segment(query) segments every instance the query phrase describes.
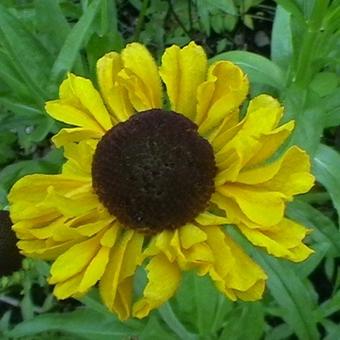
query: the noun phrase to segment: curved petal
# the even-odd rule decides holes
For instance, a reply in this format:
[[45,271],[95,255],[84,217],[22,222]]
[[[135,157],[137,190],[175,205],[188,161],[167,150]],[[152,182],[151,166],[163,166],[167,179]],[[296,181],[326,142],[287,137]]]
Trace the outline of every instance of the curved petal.
[[43,216],[50,213],[54,213],[48,208],[43,210],[37,205],[45,201],[47,196],[49,187],[54,187],[60,195],[64,195],[90,183],[87,179],[61,175],[43,175],[37,174],[35,175],[29,175],[22,178],[15,183],[8,196],[9,201],[11,205],[10,208],[11,218],[14,223],[24,219],[31,218],[38,216]]
[[107,111],[99,93],[94,87],[90,80],[70,74],[60,87],[60,99],[58,100],[50,101],[46,103],[46,110],[48,114],[57,120],[73,125],[98,132],[104,133],[113,126],[110,115]]
[[254,188],[259,188],[259,190],[264,190],[280,192],[287,197],[285,199],[292,199],[293,195],[304,193],[310,190],[314,183],[314,177],[310,172],[310,161],[308,155],[302,150],[294,146],[287,150],[285,154],[281,158],[274,162],[269,164],[243,171],[238,175],[237,182],[250,185],[254,185]]
[[176,112],[181,113],[194,121],[196,109],[196,94],[198,86],[205,80],[207,69],[207,57],[202,47],[197,45],[193,42],[181,49],[176,44],[165,50],[162,59],[162,64],[159,72],[166,87],[172,110]]
[[265,226],[269,226],[277,224],[282,220],[284,213],[285,205],[283,200],[285,196],[279,192],[265,191],[255,188],[251,186],[227,184],[222,187],[217,188],[219,193],[234,200],[247,217],[254,222]]
[[52,141],[57,148],[59,148],[70,143],[77,142],[81,142],[79,141],[93,139],[98,140],[103,136],[103,132],[98,130],[94,130],[86,128],[62,128],[57,134],[52,137]]
[[96,145],[89,141],[84,140],[78,143],[69,143],[64,146],[64,156],[68,161],[64,164],[62,170],[63,174],[72,176],[88,178],[91,181],[92,163],[93,155],[95,151]]
[[142,247],[144,236],[128,229],[116,243],[111,252],[109,262],[99,285],[101,297],[106,306],[112,311],[118,314],[118,317],[122,320],[126,320],[130,315],[132,296],[132,281],[137,265],[139,265],[141,258]]
[[236,149],[241,156],[244,165],[260,150],[262,145],[261,140],[261,136],[269,133],[274,129],[275,129],[282,115],[283,109],[278,101],[267,95],[260,95],[250,102],[246,116],[240,123],[236,133],[231,140],[222,147],[216,154],[217,159],[220,159],[222,155],[232,149]]
[[198,100],[196,121],[199,126],[199,130],[200,134],[205,135],[210,131],[218,127],[223,120],[228,116],[233,120],[233,114],[246,98],[249,88],[249,84],[247,76],[242,71],[239,67],[232,63],[227,61],[219,61],[209,67],[208,76],[208,80],[201,84],[198,89],[197,96]]
[[106,54],[101,58],[97,62],[97,78],[101,93],[108,108],[111,114],[115,116],[117,121],[125,121],[132,115],[133,111],[132,105],[129,100],[128,94],[126,90],[117,80],[118,73],[123,69],[123,63],[119,54],[115,52],[111,52]]
[[146,268],[148,272],[148,283],[144,290],[142,298],[133,305],[133,315],[138,318],[145,318],[150,312],[152,310],[159,307],[173,296],[179,284],[181,276],[180,270],[176,263],[172,263],[163,255],[157,255],[151,259]]
[[257,152],[246,162],[246,167],[250,167],[258,165],[267,160],[274,154],[285,141],[289,136],[293,130],[295,125],[295,121],[289,121],[289,122],[269,132],[262,135],[259,139],[261,146]]
[[260,228],[249,228],[243,224],[239,224],[238,227],[241,231],[248,239],[252,243],[257,246],[264,247],[267,251],[270,254],[277,257],[281,257],[296,262],[301,262],[310,256],[314,251],[302,243],[302,241],[309,232],[309,230],[303,226],[291,220],[284,218],[279,224],[263,230]]
[[56,259],[51,268],[50,271],[51,276],[49,280],[49,284],[55,284],[59,282],[63,282],[82,272],[88,265],[94,257],[98,251],[100,247],[99,236],[97,236],[85,241],[77,244],[72,247],[63,254]]
[[132,43],[127,45],[121,54],[121,59],[122,57],[124,67],[118,74],[118,83],[125,87],[128,93],[131,103],[136,111],[142,111],[154,108],[161,108],[162,106],[161,83],[156,63],[147,49],[142,45],[138,43]]
[[307,153],[299,148],[295,146],[289,149],[284,156],[279,171],[271,179],[260,185],[260,186],[266,190],[278,191],[286,195],[288,199],[292,199],[293,195],[304,193],[310,190],[314,184],[314,176],[310,173],[311,169],[310,159]]
[[260,267],[226,234],[218,227],[206,227],[205,231],[206,231],[208,238],[207,242],[211,249],[214,255],[215,261],[214,265],[210,269],[209,274],[218,289],[233,301],[237,300],[239,298],[246,301],[252,301],[260,299],[263,294],[265,286],[266,275]]

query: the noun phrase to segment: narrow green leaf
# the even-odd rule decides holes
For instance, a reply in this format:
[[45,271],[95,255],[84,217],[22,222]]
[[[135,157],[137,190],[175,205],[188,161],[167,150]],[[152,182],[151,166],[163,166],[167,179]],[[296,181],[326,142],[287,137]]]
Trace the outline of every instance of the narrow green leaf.
[[18,72],[19,72],[37,100],[42,104],[46,95],[43,87],[47,80],[47,75],[51,65],[51,56],[41,43],[25,26],[4,7],[0,4],[0,34],[1,42],[6,50]]
[[340,154],[328,146],[320,144],[320,145],[315,155],[313,164],[314,172],[318,181],[326,188],[330,195],[332,199],[334,207],[337,211],[340,220],[340,183],[339,179],[340,159]]
[[329,245],[331,253],[334,255],[340,254],[340,233],[338,229],[332,221],[332,220],[318,210],[314,208],[310,205],[302,201],[298,200],[294,200],[293,202],[288,205],[286,213],[290,218],[299,222],[302,224],[312,228],[311,237],[319,243],[325,243]]
[[60,8],[59,1],[51,0],[35,0],[36,16],[37,25],[39,30],[47,37],[47,41],[53,52],[60,49],[64,42],[70,31],[70,27]]
[[319,145],[323,129],[324,111],[320,97],[314,92],[305,90],[293,85],[285,91],[284,105],[285,109],[284,121],[295,119],[296,126],[289,141],[289,145],[297,145],[309,153],[310,157],[314,155]]
[[282,309],[281,317],[287,322],[300,339],[318,340],[320,338],[317,330],[315,313],[317,306],[315,305],[304,284],[288,264],[265,255],[258,252],[254,255],[256,259],[263,267],[268,275],[268,287],[273,297]]
[[289,14],[282,6],[278,6],[276,10],[275,17],[273,25],[271,43],[271,59],[278,65],[283,69],[287,69],[289,65],[290,60],[293,54],[293,46],[291,26],[291,18]]
[[264,315],[264,308],[261,302],[253,302],[251,303],[240,303],[226,319],[225,326],[219,338],[220,340],[228,339],[239,340],[250,339],[257,340],[262,339],[263,334],[265,326]]
[[320,72],[315,75],[310,85],[311,89],[315,92],[319,94],[320,97],[324,97],[333,93],[336,89],[339,81],[337,76],[336,73],[330,72]]
[[91,30],[91,25],[96,16],[98,10],[100,6],[102,0],[95,0],[91,2],[91,3],[77,23],[76,23],[67,37],[54,63],[50,76],[50,80],[52,84],[59,83],[64,76],[66,72],[71,70],[74,65],[85,40],[89,38],[89,33]]
[[272,86],[278,89],[282,89],[285,84],[285,80],[284,75],[280,68],[274,63],[268,59],[257,54],[245,51],[233,51],[220,54],[211,59],[210,61],[213,62],[221,60],[229,60],[236,63],[238,65],[249,75],[251,81],[267,85]]
[[281,6],[292,15],[301,22],[304,22],[304,17],[303,13],[295,0],[276,0],[279,5]]
[[26,97],[24,98],[30,97],[29,89],[23,84],[23,80],[20,75],[17,71],[13,66],[10,58],[4,51],[0,50],[0,78],[11,90],[17,97]]
[[141,340],[159,339],[166,340],[178,340],[178,338],[175,334],[171,334],[171,332],[166,329],[163,325],[162,326],[159,319],[158,319],[153,315],[152,314],[149,318],[147,323],[145,327],[138,337]]
[[92,310],[85,308],[80,308],[73,312],[60,314],[61,313],[55,313],[40,315],[31,320],[25,321],[14,327],[14,329],[6,333],[7,337],[26,337],[48,331],[58,331],[65,332],[88,339],[104,340],[117,339],[122,339],[122,337],[128,337],[137,336],[136,331],[132,330],[116,319],[113,314],[104,316]]
[[322,104],[325,109],[324,122],[324,127],[326,128],[340,125],[340,98],[339,94],[340,92],[340,88],[338,87],[332,94],[324,98],[322,98]]

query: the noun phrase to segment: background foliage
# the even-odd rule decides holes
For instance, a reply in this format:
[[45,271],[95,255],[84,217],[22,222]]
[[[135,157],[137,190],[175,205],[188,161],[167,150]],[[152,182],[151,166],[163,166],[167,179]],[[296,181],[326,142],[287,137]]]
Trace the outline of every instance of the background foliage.
[[81,0],[0,0],[0,208],[7,208],[6,196],[9,189],[18,178],[30,173],[57,173],[63,160],[61,152],[51,147],[49,137],[63,126],[49,118],[44,111],[44,102],[57,96],[58,86],[69,70],[94,79],[95,61],[110,49],[118,51],[129,41],[145,42],[158,60],[165,46],[175,43],[182,45],[193,39],[203,45],[212,61],[224,59],[234,61],[249,74],[252,83],[251,96],[264,91],[280,98],[286,107],[284,120],[295,119],[298,125],[288,144],[298,144],[309,152],[313,160],[313,170],[318,182],[313,191],[300,197],[288,207],[287,216],[313,228],[309,241],[316,252],[309,260],[297,265],[283,260],[276,260],[253,248],[238,234],[232,234],[242,243],[269,274],[268,288],[263,301],[254,303],[232,303],[216,293],[209,280],[187,274],[176,297],[145,320],[121,323],[100,304],[95,290],[80,302],[73,301],[55,302],[46,283],[48,265],[43,262],[25,260],[23,270],[0,280],[0,333],[2,338],[18,339],[122,339],[137,336],[141,339],[264,339],[268,340],[291,339],[340,339],[340,237],[339,228],[340,206],[340,128],[340,0],[279,0],[275,1],[247,0]]

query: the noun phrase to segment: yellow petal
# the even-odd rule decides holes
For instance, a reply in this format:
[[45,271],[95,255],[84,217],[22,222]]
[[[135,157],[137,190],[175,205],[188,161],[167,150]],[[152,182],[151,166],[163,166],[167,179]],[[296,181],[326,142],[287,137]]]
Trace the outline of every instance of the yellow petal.
[[76,275],[65,281],[58,283],[55,287],[53,291],[53,293],[57,299],[62,300],[70,297],[77,293],[79,285],[82,279],[82,275],[81,273],[77,275]]
[[126,121],[133,114],[133,109],[129,100],[127,92],[125,88],[120,85],[117,81],[117,76],[123,67],[123,63],[119,54],[115,52],[111,52],[106,54],[101,58],[97,62],[97,77],[99,86],[104,99],[111,113],[116,117],[117,121]]
[[104,132],[108,130],[113,126],[112,121],[98,92],[94,87],[90,80],[70,74],[69,74],[67,79],[62,83],[60,90],[60,100],[50,101],[46,103],[46,111],[54,118],[63,122],[73,125],[94,130],[100,132]]
[[15,183],[8,196],[10,204],[10,210],[12,221],[15,222],[28,218],[32,218],[49,214],[55,214],[54,209],[46,207],[43,209],[38,205],[46,200],[47,194],[47,189],[50,187],[54,187],[58,193],[58,194],[63,195],[84,186],[88,184],[88,179],[79,178],[62,175],[43,175],[37,174],[35,175],[29,175],[22,178]]
[[246,164],[247,167],[249,167],[260,164],[265,161],[269,159],[279,148],[284,142],[293,130],[295,125],[294,121],[289,121],[289,122],[269,132],[264,134],[260,137],[261,147],[252,157]]
[[179,229],[179,236],[181,245],[184,249],[188,249],[192,247],[195,244],[200,243],[206,240],[207,238],[206,234],[198,227],[192,224],[187,224]]
[[152,310],[159,307],[173,296],[179,284],[181,275],[180,271],[177,264],[169,262],[164,255],[159,255],[152,258],[146,268],[148,272],[148,283],[144,290],[142,298],[133,305],[133,315],[138,318],[145,318],[150,312]]
[[90,263],[88,265],[85,270],[78,288],[76,293],[84,293],[98,282],[102,276],[104,272],[109,259],[110,249],[109,247],[101,247]]
[[237,225],[241,231],[248,239],[252,243],[257,246],[264,247],[268,252],[270,254],[277,257],[281,257],[296,262],[302,261],[309,257],[309,255],[313,253],[313,250],[304,245],[302,241],[308,233],[308,229],[301,225],[291,220],[285,218],[279,224],[263,230],[260,228],[254,229],[242,224]]
[[91,187],[86,186],[88,190],[82,194],[75,197],[70,198],[65,196],[58,193],[54,187],[49,187],[47,190],[47,195],[44,202],[39,207],[54,208],[61,213],[64,217],[75,217],[86,213],[92,209],[95,209],[98,205],[99,202],[97,196],[91,192]]
[[69,175],[80,176],[88,177],[90,181],[92,170],[92,163],[93,155],[95,151],[95,147],[94,147],[87,141],[82,141],[78,143],[69,143],[64,146],[64,157],[68,160],[63,166],[63,171],[62,169],[63,174]]
[[[245,99],[249,88],[249,83],[246,76],[239,67],[232,63],[227,61],[219,61],[209,67],[208,76],[208,80],[200,85],[198,92],[197,119],[200,134],[205,135],[211,130],[218,127],[225,117],[229,115],[231,119],[235,111],[242,103]],[[213,92],[212,89],[211,83],[213,86]]]
[[[225,286],[224,279],[228,274],[233,267],[233,257],[230,249],[225,242],[225,235],[220,227],[211,226],[209,227],[205,227],[204,231],[207,235],[207,244],[210,248],[212,252],[214,257],[214,261],[213,266],[210,270],[210,275],[215,282],[215,283],[221,290]],[[234,299],[231,294],[230,298],[234,300]]]
[[58,148],[65,145],[69,143],[78,142],[83,140],[94,139],[100,139],[103,135],[103,131],[101,130],[96,130],[81,128],[62,128],[57,134],[52,137],[52,141],[57,148]]
[[136,111],[142,111],[154,108],[161,108],[162,104],[161,91],[161,83],[156,64],[152,56],[144,46],[138,43],[132,43],[127,45],[125,49],[121,52],[121,57],[123,61],[124,68],[118,74],[120,84],[126,88],[131,102]]
[[311,169],[310,160],[308,155],[306,152],[295,146],[289,149],[284,156],[282,162],[281,166],[279,170],[275,176],[271,179],[260,186],[268,190],[277,191],[284,193],[288,198],[292,198],[292,196],[298,194],[308,192],[314,184],[314,176],[310,173]]
[[132,282],[131,280],[135,272],[137,266],[140,262],[143,241],[144,239],[143,235],[134,232],[130,230],[125,232],[124,233],[121,239],[117,241],[111,252],[109,262],[103,275],[100,282],[100,294],[106,306],[112,311],[118,314],[118,317],[122,320],[127,319],[130,315],[130,308],[132,296]]
[[219,193],[234,200],[238,205],[242,211],[249,219],[258,224],[267,226],[279,223],[283,217],[285,205],[283,199],[284,195],[278,192],[261,191],[251,186],[227,184],[217,189]]
[[51,284],[62,282],[68,279],[77,274],[81,273],[88,265],[96,254],[99,248],[99,237],[93,237],[90,239],[75,245],[68,250],[63,254],[57,258],[57,259],[53,264],[50,271],[51,275],[49,282]]
[[260,137],[271,132],[277,125],[282,115],[283,109],[275,99],[267,95],[260,95],[250,102],[246,116],[237,129],[236,135],[217,152],[216,158],[218,162],[221,153],[222,155],[230,149],[234,149],[238,151],[243,161],[244,165],[261,149],[262,145]]
[[228,219],[225,217],[216,215],[212,213],[207,212],[203,212],[195,218],[195,221],[201,225],[204,226],[215,225],[213,226],[219,225],[223,225],[228,223]]
[[225,235],[225,240],[231,250],[234,258],[235,264],[234,268],[231,272],[228,284],[234,291],[238,298],[247,301],[253,301],[257,300],[261,298],[263,294],[265,286],[266,275],[259,265],[258,265],[227,235]]
[[302,150],[294,146],[287,150],[285,154],[281,158],[274,162],[263,166],[257,167],[241,172],[237,178],[237,182],[247,184],[257,184],[257,187],[265,190],[276,191],[283,193],[287,199],[291,199],[293,195],[306,192],[313,186],[314,178],[310,172],[310,163],[308,155]]
[[205,80],[207,69],[207,57],[202,47],[197,45],[193,42],[181,49],[175,45],[165,50],[162,59],[162,64],[160,68],[160,74],[166,86],[168,95],[171,105],[171,109],[176,112],[181,113],[189,118],[193,119],[195,117],[196,105],[196,95],[198,86]]
[[210,269],[209,274],[213,280],[217,288],[228,297],[232,300],[239,298],[246,300],[256,300],[261,298],[264,290],[266,275],[258,265],[227,235],[218,227],[206,227],[205,231],[206,231],[208,238],[207,242],[213,252],[215,259],[215,263]]
[[45,108],[49,115],[55,119],[71,125],[79,126],[88,130],[93,131],[98,134],[104,134],[104,130],[102,128],[94,118],[86,114],[86,113],[79,109],[63,103],[59,100],[54,100],[56,101],[51,101],[47,102]]
[[23,254],[30,257],[35,258],[46,260],[53,260],[55,259],[73,246],[78,240],[72,240],[60,243],[56,242],[47,244],[46,240],[29,240],[27,241],[19,241],[16,246],[21,250]]
[[240,171],[242,167],[242,158],[238,151],[233,149],[231,149],[223,154],[223,157],[216,158],[216,163],[218,170],[214,180],[215,182],[215,187],[221,186],[227,182],[235,182],[237,179]]
[[156,242],[155,243],[156,248],[158,249],[165,254],[170,262],[172,262],[175,260],[176,254],[174,250],[171,246],[171,242],[174,236],[174,232],[166,230],[161,233],[155,237]]

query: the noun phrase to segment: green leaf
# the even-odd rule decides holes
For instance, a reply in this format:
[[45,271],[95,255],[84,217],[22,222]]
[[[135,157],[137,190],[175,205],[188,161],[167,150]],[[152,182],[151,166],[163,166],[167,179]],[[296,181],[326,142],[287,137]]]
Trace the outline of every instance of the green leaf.
[[337,211],[340,222],[340,183],[339,179],[340,159],[340,154],[336,151],[329,147],[325,145],[320,144],[320,145],[314,157],[313,167],[317,180],[326,188],[330,195],[332,199],[334,207]]
[[51,56],[46,49],[36,37],[15,17],[5,8],[0,4],[0,34],[1,42],[16,68],[23,78],[25,82],[38,102],[42,105],[44,100],[46,97],[46,93],[43,87],[47,80],[48,71],[51,66]]
[[320,338],[317,330],[315,312],[317,307],[308,293],[304,284],[294,271],[290,267],[287,263],[256,252],[254,255],[256,259],[264,269],[268,275],[268,286],[272,295],[278,304],[282,309],[281,317],[287,322],[300,339],[318,340]]
[[235,308],[231,314],[229,314],[225,321],[225,326],[219,338],[220,340],[228,339],[239,340],[250,339],[257,340],[262,339],[263,334],[265,326],[264,315],[264,308],[261,302],[253,302],[251,303],[240,303],[237,308]]
[[291,26],[291,18],[288,12],[282,7],[278,6],[276,10],[275,17],[273,25],[271,43],[271,59],[278,65],[283,69],[287,69],[288,66],[293,53],[293,46]]
[[310,156],[313,156],[319,145],[323,129],[324,109],[320,97],[314,92],[305,90],[293,85],[285,92],[284,104],[285,110],[284,120],[286,121],[291,119],[295,119],[296,126],[289,141],[289,145],[297,145],[309,153]]
[[23,82],[22,78],[13,65],[10,57],[2,50],[0,50],[0,79],[10,88],[12,93],[14,93],[16,97],[20,97],[29,98],[30,96],[29,92],[27,88]]
[[287,214],[290,218],[299,222],[304,225],[312,228],[313,230],[311,234],[312,238],[319,243],[324,243],[328,244],[330,248],[331,254],[335,255],[340,254],[340,233],[338,229],[332,221],[332,220],[318,210],[314,208],[310,205],[299,200],[294,200],[294,202],[290,203],[287,208]]
[[114,339],[120,340],[124,337],[129,337],[136,336],[137,334],[136,330],[131,329],[121,322],[117,320],[113,314],[108,314],[105,316],[87,308],[78,308],[76,311],[62,314],[54,313],[40,315],[31,320],[25,321],[14,327],[14,329],[6,333],[6,336],[11,337],[26,337],[48,331],[60,331],[80,336],[85,339],[107,340]]
[[320,311],[320,319],[326,318],[335,313],[339,312],[340,308],[340,290],[336,292],[334,296],[333,296],[328,300],[321,304],[319,311]]
[[53,52],[57,52],[62,46],[66,38],[70,31],[70,27],[60,8],[59,1],[51,0],[35,0],[36,16],[37,25],[40,33],[47,37],[46,42]]
[[227,312],[231,311],[232,303],[216,290],[216,288],[208,277],[200,277],[194,272],[189,272],[184,274],[181,286],[176,295],[174,302],[174,309],[182,322],[189,324],[194,331],[202,336],[207,336],[220,330],[224,322],[224,318]]
[[142,340],[156,339],[169,340],[176,340],[179,338],[178,337],[167,330],[165,326],[160,323],[160,320],[153,315],[151,315],[145,327],[141,333],[139,334],[138,338]]
[[340,125],[340,98],[339,94],[340,92],[340,88],[338,87],[332,94],[326,97],[322,98],[322,104],[325,109],[324,120],[324,124],[323,124],[325,128],[330,127],[336,126]]
[[211,59],[210,62],[215,62],[221,60],[229,60],[235,63],[241,67],[249,76],[252,82],[256,82],[262,84],[272,86],[278,89],[282,89],[285,84],[285,80],[284,75],[280,68],[274,63],[268,59],[257,54],[245,51],[232,51],[220,54]]
[[89,34],[92,29],[92,24],[96,16],[97,12],[100,7],[102,0],[94,0],[87,8],[82,16],[77,23],[76,23],[67,37],[54,63],[50,76],[50,80],[52,84],[59,83],[64,76],[66,72],[71,70],[79,56],[79,52],[83,46],[84,41],[89,38]]
[[277,0],[277,3],[281,6],[293,16],[301,22],[304,22],[304,16],[299,6],[295,0]]
[[311,89],[315,92],[319,94],[320,97],[324,97],[333,93],[336,89],[338,85],[338,77],[335,73],[329,72],[320,72],[315,75],[310,85]]

